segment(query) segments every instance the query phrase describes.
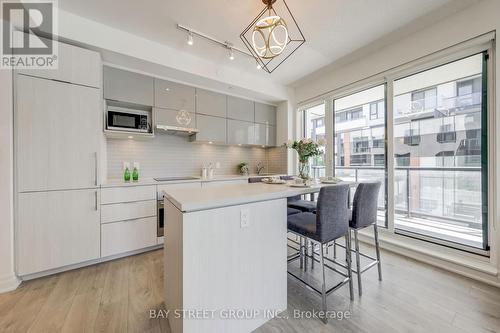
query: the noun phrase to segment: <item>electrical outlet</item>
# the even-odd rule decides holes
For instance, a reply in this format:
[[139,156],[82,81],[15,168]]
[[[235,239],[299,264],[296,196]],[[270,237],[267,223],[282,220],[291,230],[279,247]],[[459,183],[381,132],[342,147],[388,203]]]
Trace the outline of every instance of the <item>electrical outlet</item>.
[[248,209],[242,209],[240,212],[240,226],[241,228],[245,228],[250,226],[250,214]]

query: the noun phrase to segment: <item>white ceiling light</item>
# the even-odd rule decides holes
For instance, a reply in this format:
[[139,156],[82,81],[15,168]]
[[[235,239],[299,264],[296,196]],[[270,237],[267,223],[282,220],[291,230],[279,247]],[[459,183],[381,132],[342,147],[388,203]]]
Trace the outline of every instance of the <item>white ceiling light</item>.
[[193,35],[191,31],[189,31],[188,34],[187,44],[191,46],[194,44],[193,37]]
[[231,47],[229,47],[229,58],[231,61],[235,59],[234,54],[233,48]]

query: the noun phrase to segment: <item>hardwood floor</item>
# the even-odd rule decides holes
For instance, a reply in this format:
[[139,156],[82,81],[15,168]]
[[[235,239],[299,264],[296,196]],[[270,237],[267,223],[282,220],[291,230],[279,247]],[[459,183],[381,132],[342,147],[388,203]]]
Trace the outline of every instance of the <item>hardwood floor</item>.
[[[364,294],[360,299],[355,285],[355,301],[350,303],[346,286],[328,296],[328,309],[334,311],[350,311],[351,318],[331,319],[326,326],[318,319],[294,319],[294,312],[321,309],[321,298],[292,277],[288,277],[288,311],[281,316],[288,315],[288,319],[273,319],[256,331],[260,333],[293,332],[432,332],[446,333],[500,332],[500,289],[495,288],[388,252],[382,251],[384,282],[378,282],[376,269],[371,269],[363,275]],[[18,290],[0,295],[0,332],[170,332],[166,319],[149,319],[149,309],[163,309],[163,272],[162,249],[151,252],[22,283]],[[310,277],[313,282],[319,271],[318,264]]]

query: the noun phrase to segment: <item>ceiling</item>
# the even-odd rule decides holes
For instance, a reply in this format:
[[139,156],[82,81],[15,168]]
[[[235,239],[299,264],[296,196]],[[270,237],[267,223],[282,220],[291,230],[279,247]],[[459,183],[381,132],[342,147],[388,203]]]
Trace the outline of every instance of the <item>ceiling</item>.
[[[293,0],[286,0],[306,38],[307,42],[272,74],[260,71],[259,75],[271,78],[274,82],[287,85],[345,56],[410,23],[439,9],[442,13],[448,6],[450,12],[471,5],[471,0]],[[235,1],[231,0],[184,0],[180,1],[164,0],[84,0],[60,0],[59,5],[61,9],[86,18],[193,54],[213,62],[236,67],[241,70],[256,73],[255,61],[240,55],[233,62],[227,58],[227,51],[204,40],[196,39],[193,47],[186,44],[186,34],[176,28],[177,23],[187,26],[223,41],[228,41],[239,47],[244,48],[239,36],[242,31],[264,6],[260,0]]]

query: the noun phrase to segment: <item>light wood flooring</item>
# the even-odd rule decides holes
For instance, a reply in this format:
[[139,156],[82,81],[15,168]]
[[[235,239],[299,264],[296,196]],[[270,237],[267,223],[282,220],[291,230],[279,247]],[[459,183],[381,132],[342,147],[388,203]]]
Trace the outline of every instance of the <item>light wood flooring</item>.
[[[431,332],[448,333],[500,332],[500,289],[495,288],[382,250],[384,281],[378,282],[376,268],[363,274],[364,293],[361,298],[356,295],[353,304],[349,300],[347,287],[343,287],[328,297],[328,310],[351,311],[351,319],[331,320],[325,325],[317,319],[293,319],[294,310],[303,311],[321,308],[321,298],[292,277],[288,277],[288,319],[273,319],[256,331],[260,333],[291,332]],[[170,332],[166,319],[149,319],[149,309],[163,309],[163,285],[162,250],[155,251],[22,283],[18,290],[0,295],[0,332]],[[319,265],[314,268],[315,274],[319,272]]]

